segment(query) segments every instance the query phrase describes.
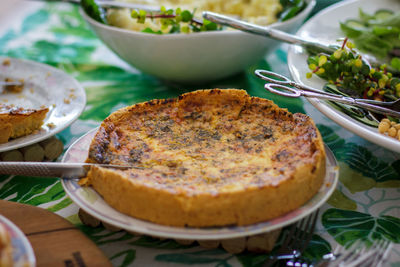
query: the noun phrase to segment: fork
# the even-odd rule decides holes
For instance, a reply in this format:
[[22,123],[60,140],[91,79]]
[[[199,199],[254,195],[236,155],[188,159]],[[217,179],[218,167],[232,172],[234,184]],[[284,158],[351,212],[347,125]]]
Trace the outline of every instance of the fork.
[[389,254],[390,250],[392,249],[393,243],[385,239],[381,239],[376,241],[369,247],[366,246],[359,240],[352,244],[350,248],[345,251],[345,248],[341,246],[337,246],[333,252],[329,255],[325,255],[324,260],[320,263],[315,266],[320,267],[344,267],[367,266],[371,266],[378,267],[382,265],[382,264]]
[[264,264],[264,266],[271,266],[279,260],[288,260],[298,258],[303,252],[307,247],[313,235],[316,224],[318,218],[319,210],[316,211],[316,212],[298,222],[290,227],[289,232],[284,239],[280,248],[274,255],[270,256]]

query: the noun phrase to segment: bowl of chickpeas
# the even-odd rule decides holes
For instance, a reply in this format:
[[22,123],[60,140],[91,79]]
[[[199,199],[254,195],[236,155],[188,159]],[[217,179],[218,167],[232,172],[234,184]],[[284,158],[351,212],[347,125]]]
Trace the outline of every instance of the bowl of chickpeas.
[[[236,30],[224,28],[201,19],[201,11],[212,11],[242,19],[254,24],[266,26],[290,33],[294,32],[311,12],[315,4],[315,0],[304,0],[304,6],[292,17],[283,21],[278,18],[286,12],[278,0],[254,0],[250,1],[242,0],[235,1],[209,0],[172,0],[162,2],[166,7],[160,6],[160,13],[147,12],[142,10],[116,9],[107,9],[104,15],[104,21],[100,21],[89,14],[85,8],[81,12],[83,17],[102,41],[123,60],[142,72],[155,76],[161,79],[182,83],[201,84],[234,75],[263,59],[267,53],[275,50],[280,43],[269,38],[255,35]],[[136,0],[137,4],[145,4],[149,2]],[[152,0],[151,5],[158,5],[157,0]]]

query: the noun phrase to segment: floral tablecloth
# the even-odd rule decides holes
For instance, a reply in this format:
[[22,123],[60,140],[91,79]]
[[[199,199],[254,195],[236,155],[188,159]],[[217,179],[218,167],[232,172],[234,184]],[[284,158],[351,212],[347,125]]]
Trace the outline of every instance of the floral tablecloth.
[[[334,153],[340,165],[340,182],[333,195],[321,210],[316,232],[305,254],[309,259],[317,259],[339,245],[344,245],[357,239],[373,240],[382,237],[389,239],[396,243],[390,257],[391,266],[400,266],[400,217],[400,155],[377,146],[349,132],[322,115],[305,100],[284,98],[267,93],[263,88],[263,82],[253,75],[255,68],[270,69],[285,75],[289,75],[286,63],[287,46],[283,46],[244,72],[224,80],[204,85],[198,88],[245,88],[251,95],[273,99],[279,106],[288,108],[292,112],[302,112],[311,116],[315,121],[326,143]],[[0,47],[1,55],[32,60],[55,66],[76,78],[85,88],[88,100],[86,108],[80,118],[68,128],[57,135],[64,143],[66,148],[79,137],[100,124],[103,119],[118,108],[155,98],[169,98],[197,88],[165,83],[131,68],[119,59],[97,39],[80,16],[77,6],[61,3],[39,3],[25,2],[10,14],[0,16]],[[146,236],[135,236],[124,231],[112,232],[102,227],[93,228],[83,225],[77,216],[78,208],[66,195],[58,179],[47,179],[2,175],[0,179],[0,199],[38,206],[61,215],[78,227],[100,247],[115,266],[168,266],[182,264],[209,266],[257,266],[266,260],[266,255],[246,253],[231,255],[220,249],[204,249],[195,244],[187,246],[179,244],[172,240],[162,240]]]

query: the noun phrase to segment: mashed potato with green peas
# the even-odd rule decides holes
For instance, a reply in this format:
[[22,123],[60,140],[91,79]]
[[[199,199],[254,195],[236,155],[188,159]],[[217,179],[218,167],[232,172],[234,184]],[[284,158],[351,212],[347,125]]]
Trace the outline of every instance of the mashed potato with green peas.
[[[242,19],[254,24],[263,25],[267,25],[276,22],[279,12],[283,10],[279,0],[233,0],[229,1],[223,0],[171,0],[165,1],[157,0],[145,1],[125,0],[125,2],[130,2],[140,4],[155,6],[163,6],[174,9],[178,8],[185,9],[192,11],[196,8],[195,16],[200,17],[203,11],[210,11],[241,18]],[[165,33],[169,32],[169,28],[163,28],[158,19],[146,19],[144,23],[138,23],[137,20],[131,17],[131,11],[127,9],[110,9],[107,14],[108,23],[113,26],[136,31],[141,31],[147,28],[150,28],[155,31],[161,31]]]

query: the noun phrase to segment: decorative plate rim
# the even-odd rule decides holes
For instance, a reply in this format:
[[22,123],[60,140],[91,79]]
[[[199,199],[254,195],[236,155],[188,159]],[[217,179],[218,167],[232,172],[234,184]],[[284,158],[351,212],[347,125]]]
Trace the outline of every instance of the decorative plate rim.
[[[269,221],[246,226],[219,227],[207,228],[192,228],[165,226],[142,220],[123,214],[109,206],[93,188],[85,188],[86,192],[97,196],[96,200],[91,203],[79,194],[79,191],[83,192],[83,188],[79,186],[76,180],[64,179],[61,181],[65,191],[71,199],[75,203],[86,212],[100,220],[116,227],[126,230],[158,237],[183,239],[212,240],[242,237],[271,231],[291,224],[307,216],[324,204],[334,191],[338,181],[339,168],[336,160],[329,148],[325,145],[327,160],[327,172],[322,186],[320,190],[314,197],[301,207],[284,215]],[[66,152],[61,162],[75,162],[69,159],[72,155],[74,149],[77,149],[76,153],[87,155],[88,147],[83,147],[82,143],[87,142],[89,144],[97,130],[97,128],[87,133],[74,142]],[[116,212],[120,217],[118,218],[107,215],[105,211],[97,209],[94,203],[99,202],[105,207],[109,208]]]
[[[15,266],[21,266],[32,267],[36,266],[36,258],[32,247],[29,241],[21,229],[17,226],[10,220],[6,217],[0,214],[0,223],[3,223],[10,234],[11,231],[11,240],[13,247],[13,257]],[[17,243],[23,246],[24,252],[14,245]],[[17,254],[22,252],[24,254]],[[17,259],[14,257],[18,257]]]

